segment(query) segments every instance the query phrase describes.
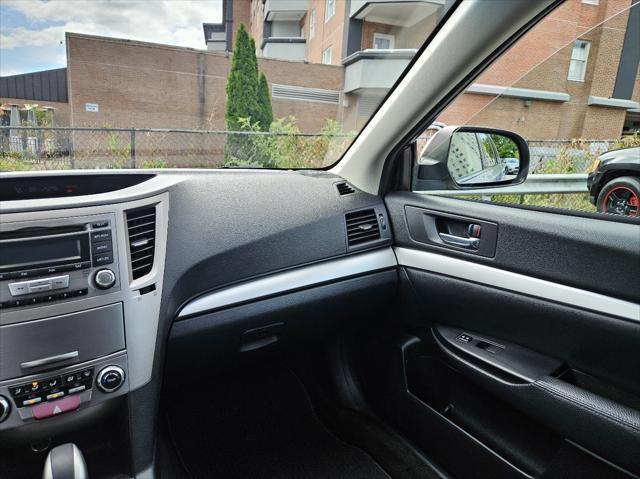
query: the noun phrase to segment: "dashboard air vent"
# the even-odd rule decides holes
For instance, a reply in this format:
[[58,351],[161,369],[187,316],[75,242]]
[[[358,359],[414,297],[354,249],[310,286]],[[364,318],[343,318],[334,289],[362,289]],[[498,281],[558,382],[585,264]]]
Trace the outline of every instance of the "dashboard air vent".
[[133,280],[139,278],[149,273],[153,267],[155,246],[156,207],[152,206],[126,212],[130,258],[130,263]]
[[368,209],[345,214],[346,221],[348,242],[349,247],[354,246],[364,243],[380,239],[380,231],[378,222],[375,211],[372,209]]
[[355,192],[355,189],[348,184],[349,183],[343,182],[345,183],[340,183],[336,185],[336,187],[340,195],[345,195],[350,194]]

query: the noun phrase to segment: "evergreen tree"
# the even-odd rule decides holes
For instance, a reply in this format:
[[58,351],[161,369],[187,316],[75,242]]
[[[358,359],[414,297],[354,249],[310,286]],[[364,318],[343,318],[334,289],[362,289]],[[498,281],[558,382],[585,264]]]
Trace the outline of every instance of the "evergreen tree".
[[228,77],[226,88],[227,98],[225,116],[227,130],[238,131],[241,127],[239,119],[250,117],[252,122],[256,121],[259,114],[258,99],[258,84],[257,61],[255,54],[255,49],[251,46],[253,41],[249,36],[243,24],[237,29],[237,38],[233,53],[231,68]]
[[263,72],[260,76],[258,88],[258,103],[260,110],[260,127],[262,131],[269,131],[271,123],[273,122],[273,113],[270,93],[267,79]]

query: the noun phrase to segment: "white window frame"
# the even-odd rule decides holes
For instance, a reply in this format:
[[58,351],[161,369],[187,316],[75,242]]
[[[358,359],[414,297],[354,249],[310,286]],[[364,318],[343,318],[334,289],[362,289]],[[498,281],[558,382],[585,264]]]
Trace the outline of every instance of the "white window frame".
[[325,0],[325,23],[329,21],[335,14],[336,8],[336,0]]
[[374,32],[373,36],[373,40],[372,44],[374,49],[375,49],[375,42],[377,38],[384,40],[389,40],[389,45],[390,45],[389,49],[394,49],[395,45],[395,36],[391,34],[386,34]]
[[[573,44],[570,58],[569,69],[567,77],[569,81],[583,82],[586,75],[589,58],[591,43],[591,41],[580,39],[576,39]],[[586,57],[584,61],[584,68],[582,71],[582,78],[571,77],[571,66],[572,62],[577,61],[581,61],[583,60],[574,59],[573,52],[574,54],[575,47],[578,42],[586,43]]]
[[[328,65],[332,64],[332,46],[328,46],[322,53],[322,64],[326,64]],[[328,61],[326,61],[327,59],[327,55],[328,57]]]
[[599,5],[599,0],[581,0],[582,5],[583,4],[592,5],[596,6]]
[[316,11],[315,9],[311,10],[311,11],[309,15],[309,40],[313,39],[315,36],[315,29],[316,15]]

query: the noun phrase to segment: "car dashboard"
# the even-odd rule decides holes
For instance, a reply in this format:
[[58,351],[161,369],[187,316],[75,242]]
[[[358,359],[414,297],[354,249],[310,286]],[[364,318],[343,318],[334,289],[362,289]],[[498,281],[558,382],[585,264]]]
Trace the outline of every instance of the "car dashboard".
[[[153,462],[153,440],[163,378],[170,382],[184,371],[198,366],[203,355],[220,358],[206,363],[218,369],[252,352],[311,335],[324,335],[340,321],[348,320],[358,294],[378,292],[369,307],[382,305],[396,280],[396,260],[391,248],[390,223],[381,199],[357,190],[339,177],[326,172],[230,170],[204,171],[167,170],[144,173],[90,171],[83,175],[41,172],[3,174],[0,231],[0,312],[0,444],[4,447],[76,431],[108,422],[115,402],[122,408],[125,425],[120,441],[128,445],[125,473],[134,476]],[[313,305],[326,304],[320,313]]]

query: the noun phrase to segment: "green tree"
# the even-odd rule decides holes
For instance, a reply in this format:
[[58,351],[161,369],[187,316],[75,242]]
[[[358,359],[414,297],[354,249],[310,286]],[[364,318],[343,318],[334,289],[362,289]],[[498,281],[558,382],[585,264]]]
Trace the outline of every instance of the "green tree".
[[237,31],[237,38],[233,53],[231,68],[228,77],[226,88],[227,98],[225,116],[227,130],[236,131],[241,129],[240,118],[250,118],[255,120],[259,114],[258,101],[258,81],[257,62],[255,50],[252,46],[253,41],[249,36],[242,23]]
[[263,72],[260,75],[258,90],[258,103],[260,110],[260,116],[256,119],[259,121],[260,129],[263,131],[269,131],[271,125],[273,121],[273,113],[270,93],[267,79]]

